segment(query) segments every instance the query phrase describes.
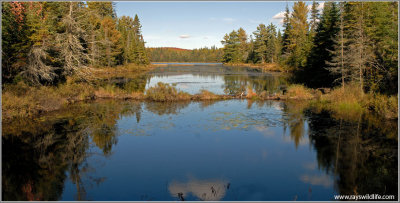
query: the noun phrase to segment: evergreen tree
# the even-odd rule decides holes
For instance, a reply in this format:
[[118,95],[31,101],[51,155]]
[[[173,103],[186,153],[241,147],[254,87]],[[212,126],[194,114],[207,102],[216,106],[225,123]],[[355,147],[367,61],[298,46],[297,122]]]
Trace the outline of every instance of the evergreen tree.
[[277,62],[278,55],[277,44],[277,39],[276,26],[271,23],[271,24],[267,26],[267,30],[266,53],[266,58],[268,62],[272,63]]
[[102,50],[101,52],[103,57],[102,64],[103,65],[110,67],[116,64],[117,64],[117,58],[120,53],[121,53],[120,38],[120,34],[116,28],[116,24],[115,22],[111,17],[107,16],[101,21],[101,25],[102,41]]
[[328,87],[332,85],[334,78],[330,73],[328,69],[327,61],[332,61],[333,54],[328,50],[333,50],[335,45],[334,39],[339,31],[339,11],[335,2],[325,2],[323,12],[321,16],[320,22],[318,25],[314,39],[314,45],[308,58],[308,62],[301,75],[300,81],[311,87]]
[[140,64],[148,64],[149,62],[149,58],[148,60],[147,53],[145,47],[145,43],[143,39],[143,37],[141,33],[141,27],[140,21],[137,15],[136,14],[133,23],[134,27],[134,31],[135,41],[136,46],[134,51],[136,56],[135,63]]
[[288,43],[285,48],[286,54],[287,56],[286,63],[296,71],[301,67],[303,67],[306,63],[309,49],[307,45],[309,42],[308,33],[309,29],[309,25],[307,21],[308,8],[304,2],[295,2],[293,7],[293,11],[289,20],[290,26],[291,27],[288,31],[288,35],[287,37]]
[[258,29],[254,32],[253,33],[255,37],[254,46],[254,51],[256,55],[256,62],[258,62],[265,63],[267,59],[267,50],[268,32],[266,27],[264,24],[260,24],[257,28]]
[[221,42],[224,46],[223,50],[224,52],[223,56],[222,61],[226,63],[239,63],[241,60],[240,52],[239,45],[240,47],[240,42],[238,34],[234,29],[229,35],[227,34],[225,35],[223,40]]
[[371,62],[373,58],[373,54],[371,48],[371,42],[365,30],[366,23],[364,2],[350,2],[346,4],[346,19],[349,24],[347,31],[350,39],[348,44],[349,54],[349,62],[348,64],[351,71],[351,76],[353,81],[358,81],[361,95],[364,93],[364,75],[367,67]]
[[319,13],[318,9],[319,3],[314,1],[313,1],[311,9],[310,30],[310,34],[311,38],[313,38],[315,34],[316,29],[318,24],[319,18]]
[[366,9],[365,22],[366,27],[365,31],[373,51],[373,60],[368,67],[370,68],[366,73],[366,83],[368,89],[375,92],[380,92],[393,94],[397,92],[398,58],[398,13],[398,2],[368,2],[363,5]]
[[277,59],[279,63],[281,62],[282,44],[282,35],[279,29],[277,35],[277,40],[275,48],[276,50],[277,55]]
[[287,48],[289,44],[289,38],[288,40],[289,33],[292,28],[290,22],[290,13],[288,5],[286,5],[286,7],[283,22],[283,27],[284,29],[282,39],[282,54],[286,54]]
[[240,43],[239,47],[241,59],[241,62],[246,62],[247,59],[249,54],[248,51],[248,44],[247,40],[248,40],[247,34],[243,28],[239,28],[237,32],[238,32],[238,36]]
[[25,21],[24,4],[27,4],[24,2],[2,2],[2,82],[5,83],[12,82],[16,77],[24,68],[26,65],[26,60],[29,49],[31,45],[29,38],[29,31],[28,26]]
[[349,60],[348,56],[348,51],[349,51],[347,47],[348,39],[345,35],[344,6],[345,2],[341,2],[337,5],[339,5],[339,11],[340,15],[338,24],[339,30],[338,34],[335,36],[333,41],[334,43],[333,50],[329,50],[332,55],[331,61],[326,61],[328,68],[332,75],[336,78],[333,84],[337,83],[341,84],[343,91],[345,87],[345,83],[348,79],[349,75],[348,64]]

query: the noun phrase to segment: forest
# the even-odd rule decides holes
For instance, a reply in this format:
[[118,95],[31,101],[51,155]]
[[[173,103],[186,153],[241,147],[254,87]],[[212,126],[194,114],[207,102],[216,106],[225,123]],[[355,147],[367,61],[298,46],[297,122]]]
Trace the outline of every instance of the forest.
[[323,11],[319,13],[317,1],[312,3],[310,10],[304,2],[295,2],[291,11],[287,5],[283,22],[283,30],[277,30],[277,26],[272,23],[268,25],[260,24],[250,37],[242,28],[233,31],[225,35],[222,41],[224,54],[221,60],[225,63],[253,63],[257,64],[272,63],[278,64],[287,72],[291,73],[293,82],[300,83],[312,88],[341,86],[345,88],[347,83],[357,84],[361,93],[367,92],[391,95],[397,94],[398,68],[398,2],[324,2]]
[[150,57],[152,62],[221,62],[223,51],[222,53],[222,49],[213,46],[210,48],[206,47],[192,50],[176,48],[169,47],[149,48]]
[[9,83],[16,83],[23,81],[31,85],[53,85],[65,81],[66,77],[76,74],[84,77],[90,74],[89,68],[104,67],[112,67],[125,64],[149,64],[149,60],[142,34],[140,21],[137,15],[133,18],[126,16],[117,17],[112,2],[2,2],[2,77],[3,85]]

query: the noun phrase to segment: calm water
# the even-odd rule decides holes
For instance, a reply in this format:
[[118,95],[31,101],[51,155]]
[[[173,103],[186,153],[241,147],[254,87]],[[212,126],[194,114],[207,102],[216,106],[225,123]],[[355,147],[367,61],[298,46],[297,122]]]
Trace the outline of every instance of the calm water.
[[184,64],[180,66],[174,66],[175,62],[169,65],[164,67],[158,67],[149,73],[138,78],[112,78],[106,81],[106,84],[116,85],[123,89],[144,91],[150,87],[154,87],[159,82],[167,83],[174,86],[179,90],[193,94],[200,93],[200,90],[204,89],[217,94],[239,94],[248,89],[251,89],[255,92],[259,93],[263,91],[270,93],[280,92],[287,85],[284,77],[276,73],[265,73],[258,69],[238,67],[227,67],[217,63],[209,65],[202,63],[189,66],[183,66]]
[[[384,122],[369,115],[360,115],[352,120],[335,116],[328,113],[311,111],[306,103],[292,102],[232,100],[213,102],[183,102],[167,103],[106,100],[72,105],[65,109],[32,119],[19,119],[2,125],[2,200],[248,200],[333,200],[334,194],[391,194],[397,195],[397,122]],[[217,81],[233,75],[240,79],[232,82],[244,81],[253,85],[252,79],[274,77],[260,73],[243,75],[228,68],[230,74],[224,74],[224,70],[210,68],[204,73],[192,73],[182,70],[183,74],[169,66],[152,71],[146,78],[147,85],[156,80],[172,78],[179,83],[178,76],[200,77],[198,85],[208,85],[201,82],[206,80]],[[123,87],[136,87],[130,83],[122,83]],[[193,83],[190,91],[198,91]],[[219,91],[222,87],[215,85],[215,91]],[[178,67],[183,69],[192,67]]]

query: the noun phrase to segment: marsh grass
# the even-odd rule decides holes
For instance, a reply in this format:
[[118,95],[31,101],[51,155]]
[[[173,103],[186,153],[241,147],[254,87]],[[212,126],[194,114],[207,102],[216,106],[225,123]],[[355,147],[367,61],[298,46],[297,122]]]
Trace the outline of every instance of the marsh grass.
[[289,99],[293,99],[308,100],[314,98],[314,96],[311,89],[307,88],[302,85],[296,84],[292,85],[290,85],[287,90],[287,96]]
[[200,91],[200,94],[196,95],[193,95],[196,97],[197,96],[197,99],[204,100],[215,100],[220,99],[220,96],[217,95],[207,90],[204,90],[204,89]]
[[389,96],[378,94],[367,93],[361,94],[358,84],[350,84],[352,83],[346,85],[344,89],[340,87],[333,89],[330,93],[326,94],[320,95],[316,101],[310,102],[312,106],[317,109],[323,109],[328,110],[332,112],[339,117],[342,117],[350,119],[357,119],[359,115],[367,111],[374,113],[381,117],[388,119],[396,119],[398,116],[398,99],[397,95]]
[[258,64],[240,63],[228,63],[223,65],[229,66],[233,66],[248,67],[253,68],[260,69],[267,72],[282,72],[285,70],[279,64],[275,63],[270,63]]
[[155,86],[148,89],[147,88],[145,95],[147,99],[154,101],[170,101],[185,100],[189,100],[191,99],[191,95],[187,93],[178,90],[174,87],[171,85],[160,82]]

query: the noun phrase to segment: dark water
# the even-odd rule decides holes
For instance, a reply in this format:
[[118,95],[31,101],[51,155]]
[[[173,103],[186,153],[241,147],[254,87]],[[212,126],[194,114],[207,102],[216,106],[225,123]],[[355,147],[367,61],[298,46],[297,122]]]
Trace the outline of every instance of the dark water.
[[[382,194],[397,195],[397,123],[379,120],[369,115],[360,115],[352,119],[338,117],[326,112],[317,112],[310,109],[307,103],[293,102],[232,100],[212,102],[183,102],[167,103],[106,100],[72,105],[62,110],[32,119],[18,119],[2,125],[2,200],[229,200],[333,200],[335,194]],[[158,69],[152,74],[162,74]]]

